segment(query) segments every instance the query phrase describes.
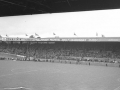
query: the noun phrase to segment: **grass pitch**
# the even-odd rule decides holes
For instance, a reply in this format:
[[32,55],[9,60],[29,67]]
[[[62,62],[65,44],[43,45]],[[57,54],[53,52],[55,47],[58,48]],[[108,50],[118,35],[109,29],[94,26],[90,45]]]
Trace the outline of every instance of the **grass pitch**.
[[[82,65],[70,64],[57,63],[43,62],[22,61],[21,61],[0,61],[0,90],[120,90],[120,68],[116,67],[97,66]],[[22,87],[24,88],[19,88]]]

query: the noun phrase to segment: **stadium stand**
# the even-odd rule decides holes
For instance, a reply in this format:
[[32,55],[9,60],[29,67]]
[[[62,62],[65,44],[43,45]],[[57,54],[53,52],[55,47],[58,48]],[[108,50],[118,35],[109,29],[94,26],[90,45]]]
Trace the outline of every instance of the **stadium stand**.
[[21,55],[19,56],[19,60],[21,58],[20,56],[23,56],[22,59],[23,59],[24,55],[25,56],[30,59],[36,59],[34,60],[43,59],[50,59],[67,60],[84,60],[104,61],[119,61],[120,57],[120,43],[118,42],[52,42],[54,43],[46,42],[41,43],[37,42],[18,42],[20,43],[12,42],[0,42],[0,52],[4,53],[8,53],[10,54]]

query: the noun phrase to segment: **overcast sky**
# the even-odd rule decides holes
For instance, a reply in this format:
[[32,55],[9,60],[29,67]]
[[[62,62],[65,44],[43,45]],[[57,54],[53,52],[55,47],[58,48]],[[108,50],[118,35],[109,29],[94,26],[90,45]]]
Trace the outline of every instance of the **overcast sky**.
[[[32,15],[14,16],[4,17],[0,17],[0,34],[3,36],[7,35],[6,34],[10,37],[21,37],[19,36],[25,37],[25,34],[31,35],[36,33],[39,34],[40,37],[54,37],[53,33],[57,34],[55,35],[61,37],[96,37],[96,32],[101,38],[101,34],[102,34],[107,37],[120,37],[120,9],[113,9],[111,10],[106,10],[88,11],[77,12],[61,13],[43,14]],[[77,35],[77,36],[74,35],[74,33]]]

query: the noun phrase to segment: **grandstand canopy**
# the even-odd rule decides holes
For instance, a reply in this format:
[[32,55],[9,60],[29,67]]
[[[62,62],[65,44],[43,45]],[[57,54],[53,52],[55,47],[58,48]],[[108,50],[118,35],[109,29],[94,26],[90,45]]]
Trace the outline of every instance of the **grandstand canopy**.
[[120,8],[120,0],[0,0],[0,16],[6,16],[23,15],[40,14],[47,13],[51,13],[66,12],[83,11],[95,10],[112,9],[116,9]]

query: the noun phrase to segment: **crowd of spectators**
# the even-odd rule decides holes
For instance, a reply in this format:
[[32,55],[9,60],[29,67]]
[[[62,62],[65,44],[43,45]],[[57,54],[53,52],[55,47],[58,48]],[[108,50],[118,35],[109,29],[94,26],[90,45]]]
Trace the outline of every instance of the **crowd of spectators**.
[[45,43],[41,43],[25,42],[18,42],[20,43],[12,42],[14,43],[8,42],[1,42],[0,45],[0,52],[3,52],[13,54],[21,55],[29,57],[39,58],[46,59],[75,59],[79,57],[86,57],[103,58],[115,58],[120,59],[120,43],[118,42],[61,42]]

